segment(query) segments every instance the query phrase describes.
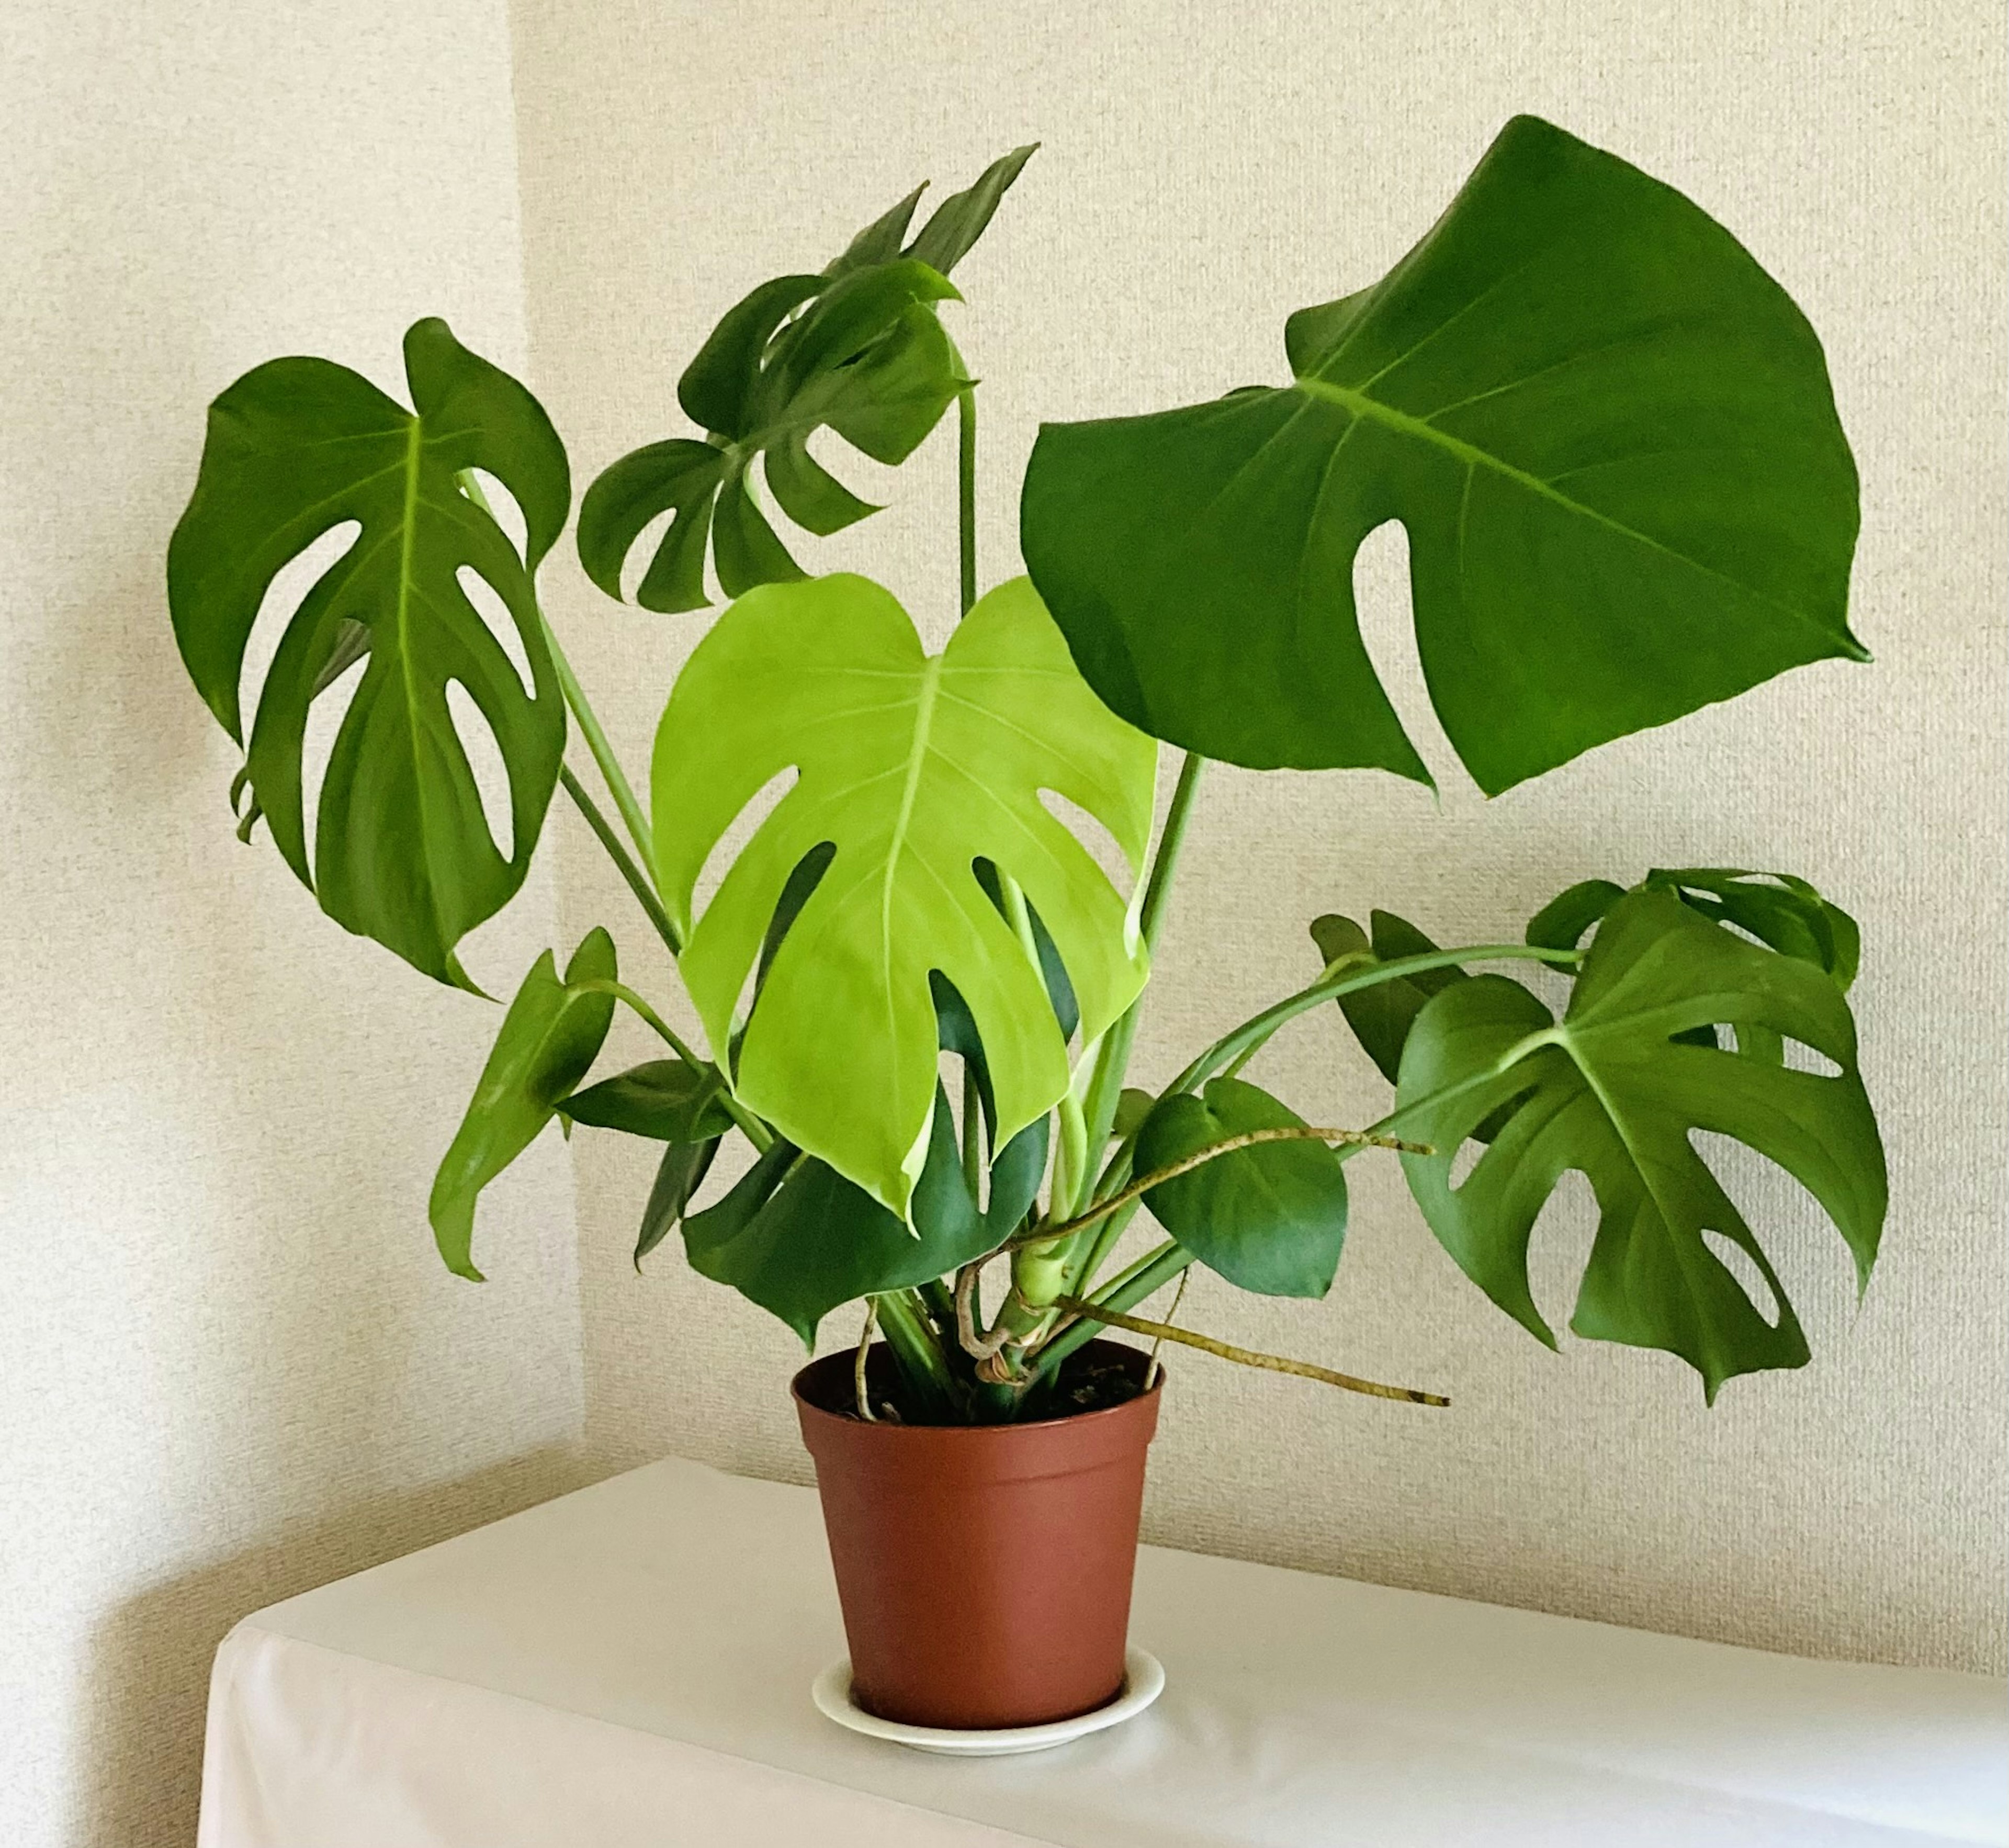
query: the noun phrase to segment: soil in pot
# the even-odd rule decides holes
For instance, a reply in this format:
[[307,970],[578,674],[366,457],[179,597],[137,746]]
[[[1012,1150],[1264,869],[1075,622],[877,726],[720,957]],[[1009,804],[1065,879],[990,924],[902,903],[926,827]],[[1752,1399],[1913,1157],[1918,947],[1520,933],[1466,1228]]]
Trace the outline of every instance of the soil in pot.
[[[1148,1356],[1100,1339],[1082,1347],[1048,1404],[1056,1415],[1008,1425],[952,1426],[865,1421],[856,1416],[851,1354],[827,1356],[798,1374],[793,1390],[806,1444],[813,1457],[851,1655],[853,1701],[880,1718],[927,1726],[988,1729],[1043,1724],[1090,1711],[1115,1698],[1121,1689],[1146,1449],[1154,1433],[1161,1383],[1143,1391]],[[894,1390],[891,1355],[874,1349],[867,1379],[874,1401]]]

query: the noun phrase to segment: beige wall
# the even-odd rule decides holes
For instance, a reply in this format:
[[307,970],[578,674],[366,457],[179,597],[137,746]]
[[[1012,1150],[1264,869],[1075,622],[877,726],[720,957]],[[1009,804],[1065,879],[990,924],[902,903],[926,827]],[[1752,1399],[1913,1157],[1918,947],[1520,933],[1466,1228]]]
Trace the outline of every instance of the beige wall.
[[[1484,804],[1440,746],[1404,633],[1400,536],[1380,534],[1364,568],[1372,641],[1447,782],[1442,802],[1390,779],[1214,775],[1154,989],[1141,1068],[1162,1078],[1185,1052],[1316,968],[1303,924],[1320,910],[1391,905],[1451,940],[1497,938],[1568,880],[1695,861],[1797,869],[1835,892],[1863,920],[1865,1062],[1890,1136],[1894,1195],[1885,1262],[1859,1314],[1841,1243],[1786,1187],[1750,1178],[1817,1351],[1805,1373],[1736,1382],[1713,1413],[1668,1357],[1579,1344],[1554,1357],[1489,1308],[1430,1241],[1392,1172],[1359,1165],[1353,1237],[1333,1300],[1320,1308],[1244,1299],[1203,1277],[1185,1316],[1227,1336],[1453,1392],[1448,1413],[1395,1409],[1193,1360],[1181,1365],[1154,1463],[1150,1527],[1159,1538],[1403,1584],[1811,1652],[2000,1668],[2004,1573],[2004,80],[1999,9],[1965,4],[1607,5],[1133,0],[1108,5],[754,3],[731,8],[517,0],[518,77],[533,370],[584,473],[677,428],[674,375],[720,311],[756,279],[820,262],[922,173],[957,183],[998,151],[1036,136],[1046,146],[966,271],[957,332],[984,385],[984,575],[1012,569],[1016,478],[1038,419],[1167,406],[1281,374],[1283,314],[1371,280],[1427,225],[1506,115],[1532,108],[1642,163],[1720,215],[1793,292],[1823,331],[1866,482],[1855,620],[1879,664],[1820,667]],[[633,1152],[593,1140],[578,1147],[589,1439],[607,1464],[674,1450],[764,1474],[806,1475],[782,1390],[792,1345],[780,1326],[664,1257],[637,1282],[625,1257],[648,1173]],[[611,608],[572,569],[554,605],[622,746],[638,764],[693,621]],[[947,439],[902,477],[902,504],[813,555],[883,576],[940,630],[954,587]],[[1330,1020],[1303,1023],[1256,1071],[1321,1121],[1377,1114],[1373,1075]],[[629,912],[611,878],[567,865],[566,934]],[[1537,1292],[1555,1310],[1587,1231],[1575,1211],[1547,1233]]]
[[[10,1848],[140,1848],[191,1841],[204,1687],[214,1642],[247,1609],[572,1484],[582,1399],[570,1177],[555,1140],[484,1223],[487,1288],[456,1284],[430,1253],[423,1213],[428,1179],[495,1020],[482,1002],[448,995],[322,918],[268,846],[238,846],[225,807],[234,754],[185,682],[165,620],[160,561],[193,478],[206,400],[246,366],[282,350],[326,351],[395,386],[405,321],[434,310],[508,364],[523,342],[507,30],[499,0],[324,0],[314,6],[10,0],[0,26],[0,1839]],[[506,981],[549,936],[555,902],[547,876],[473,966]]]

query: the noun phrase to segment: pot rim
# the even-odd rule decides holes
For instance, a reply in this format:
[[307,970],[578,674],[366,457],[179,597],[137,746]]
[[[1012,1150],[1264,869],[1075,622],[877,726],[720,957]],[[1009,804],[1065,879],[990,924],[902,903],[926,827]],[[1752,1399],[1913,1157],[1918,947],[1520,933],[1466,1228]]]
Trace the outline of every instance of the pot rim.
[[[1100,1420],[1127,1413],[1134,1416],[1139,1406],[1161,1396],[1167,1371],[1162,1364],[1157,1368],[1157,1377],[1147,1388],[1118,1404],[1034,1420],[982,1424],[895,1423],[884,1421],[866,1421],[849,1413],[833,1411],[806,1395],[802,1385],[810,1374],[833,1361],[849,1360],[844,1350],[810,1360],[792,1376],[789,1391],[799,1408],[849,1428],[878,1433],[938,1436],[945,1434],[977,1437],[1040,1431],[1065,1428],[1078,1429]],[[1146,1350],[1098,1336],[1084,1347],[1102,1346],[1150,1359]],[[873,1350],[891,1350],[884,1340],[873,1343]]]

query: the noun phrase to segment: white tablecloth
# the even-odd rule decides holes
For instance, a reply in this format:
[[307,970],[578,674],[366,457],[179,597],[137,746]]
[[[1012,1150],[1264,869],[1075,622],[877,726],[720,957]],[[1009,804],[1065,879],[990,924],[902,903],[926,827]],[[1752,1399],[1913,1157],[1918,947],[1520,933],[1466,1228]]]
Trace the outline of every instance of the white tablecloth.
[[1164,1660],[1169,1685],[1153,1710],[1114,1731],[1037,1756],[969,1761],[929,1758],[843,1732],[811,1708],[809,1684],[844,1644],[813,1493],[672,1461],[656,1464],[264,1611],[237,1626],[218,1652],[212,1680],[199,1848],[999,1848],[1031,1843],[1084,1848],[1614,1848],[2009,1843],[2009,1710],[2001,1683],[1951,1673],[1817,1663],[1151,1548],[1141,1555],[1132,1637]]

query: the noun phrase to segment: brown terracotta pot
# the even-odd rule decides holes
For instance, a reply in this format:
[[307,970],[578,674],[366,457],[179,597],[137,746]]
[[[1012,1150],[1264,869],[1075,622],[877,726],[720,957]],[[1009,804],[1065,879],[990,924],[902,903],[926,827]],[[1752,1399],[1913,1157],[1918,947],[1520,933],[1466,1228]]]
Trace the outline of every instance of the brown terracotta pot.
[[[867,1423],[852,1415],[853,1356],[842,1353],[810,1364],[792,1382],[803,1435],[813,1459],[851,1656],[853,1700],[875,1715],[906,1723],[956,1729],[994,1729],[1046,1723],[1091,1711],[1114,1698],[1121,1689],[1146,1450],[1154,1433],[1161,1385],[1111,1408],[1012,1425],[962,1427]],[[1146,1354],[1100,1340],[1081,1350],[1144,1374]],[[873,1350],[876,1376],[891,1360],[882,1348]]]

